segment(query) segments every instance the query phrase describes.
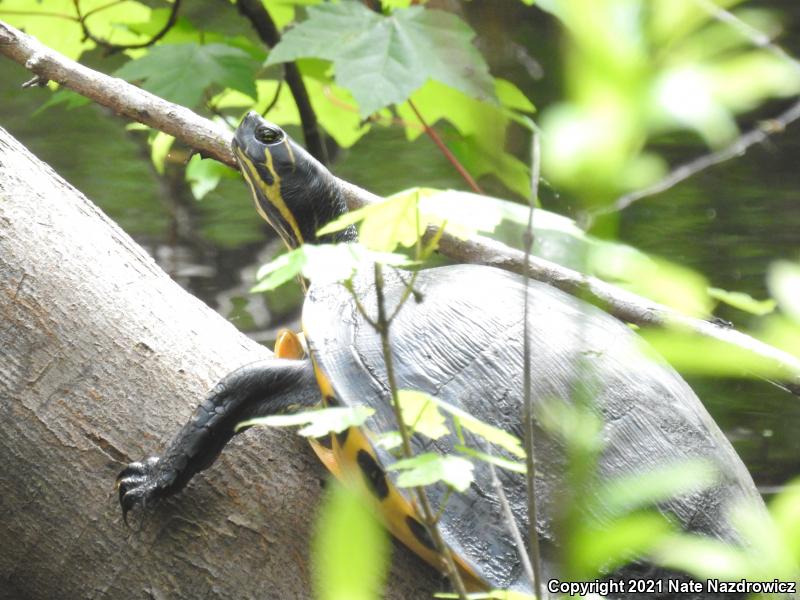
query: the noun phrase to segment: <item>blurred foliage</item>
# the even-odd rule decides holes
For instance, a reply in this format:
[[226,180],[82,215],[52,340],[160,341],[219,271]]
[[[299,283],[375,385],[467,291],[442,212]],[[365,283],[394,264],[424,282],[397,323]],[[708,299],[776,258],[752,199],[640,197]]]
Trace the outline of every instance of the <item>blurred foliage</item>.
[[[558,186],[575,191],[588,204],[599,205],[630,189],[641,188],[666,174],[666,162],[647,146],[653,136],[679,129],[692,130],[713,149],[729,142],[739,133],[734,115],[754,108],[769,98],[791,96],[800,92],[800,70],[797,65],[753,44],[736,29],[715,19],[701,0],[543,0],[537,5],[552,12],[564,24],[567,40],[565,78],[567,98],[547,110],[541,119],[544,132],[544,174]],[[781,25],[773,13],[744,5],[735,16],[767,35],[774,35]],[[729,8],[745,4],[740,0],[718,0],[717,5]]]
[[381,596],[389,565],[390,547],[388,535],[375,517],[369,503],[351,488],[331,483],[319,513],[312,551],[312,564],[317,600],[375,600]]
[[666,566],[684,571],[699,579],[715,578],[724,581],[763,581],[800,582],[800,480],[795,480],[787,485],[770,503],[768,514],[760,505],[741,504],[731,508],[731,520],[743,541],[743,546],[735,547],[703,536],[686,534],[665,538],[653,555],[653,559]]

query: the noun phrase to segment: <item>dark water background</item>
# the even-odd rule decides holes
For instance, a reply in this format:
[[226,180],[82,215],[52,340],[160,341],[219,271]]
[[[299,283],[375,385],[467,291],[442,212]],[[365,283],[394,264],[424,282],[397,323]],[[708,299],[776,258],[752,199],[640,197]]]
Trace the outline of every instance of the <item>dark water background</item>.
[[[180,165],[187,157],[176,149],[164,177],[154,172],[143,136],[125,131],[125,122],[95,105],[69,111],[58,107],[33,115],[49,94],[44,90],[20,90],[18,85],[29,78],[26,70],[0,59],[0,124],[95,202],[152,254],[161,266],[181,284],[257,340],[269,343],[280,326],[297,327],[301,294],[295,287],[267,295],[248,294],[256,268],[281,249],[273,233],[256,215],[246,186],[239,180],[223,180],[219,188],[197,203],[182,179]],[[770,263],[780,258],[800,258],[800,123],[750,152],[745,156],[705,172],[659,196],[642,202],[623,212],[619,235],[622,241],[704,272],[715,286],[766,297],[765,274]],[[800,400],[763,382],[693,378],[691,383],[747,463],[758,484],[766,493],[800,472]],[[491,63],[493,73],[516,82],[540,108],[559,98],[559,34],[553,20],[512,0],[476,0],[464,4],[467,18],[480,35],[479,44]],[[463,182],[426,137],[407,144],[401,130],[376,127],[352,149],[338,152],[333,169],[339,176],[384,195],[414,185],[464,189]],[[195,24],[214,22],[214,30],[249,34],[249,28],[233,9],[215,2],[197,2],[185,7]],[[800,55],[800,2],[787,0],[750,3],[777,9],[783,17],[786,31],[779,41],[796,56]],[[705,152],[689,138],[664,140],[663,152],[676,163]],[[740,120],[744,130],[761,118],[777,115],[787,103],[775,102]],[[551,193],[544,198],[546,209],[569,214],[570,199]],[[115,69],[115,61],[90,55],[82,60],[107,72]],[[482,180],[487,193],[510,197],[496,181]],[[738,312],[723,315],[746,327],[748,319]]]

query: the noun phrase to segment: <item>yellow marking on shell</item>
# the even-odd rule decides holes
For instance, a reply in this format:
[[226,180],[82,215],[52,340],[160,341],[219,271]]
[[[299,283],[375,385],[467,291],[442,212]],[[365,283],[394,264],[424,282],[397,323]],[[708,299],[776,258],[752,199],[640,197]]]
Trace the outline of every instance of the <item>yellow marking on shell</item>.
[[336,397],[329,379],[325,375],[319,367],[312,354],[312,362],[314,369],[316,379],[323,398],[323,404],[325,398],[332,397]]
[[341,481],[343,477],[341,470],[339,466],[335,452],[331,449],[327,448],[318,442],[312,439],[308,439],[312,449],[323,464],[335,477]]
[[274,353],[276,357],[290,359],[301,359],[305,357],[306,353],[304,346],[298,334],[288,329],[281,329],[278,333],[274,348]]
[[[268,149],[265,149],[265,160],[264,165],[273,177],[273,184],[268,184],[260,177],[252,162],[243,151],[236,147],[236,153],[240,160],[247,168],[246,179],[252,190],[257,212],[280,233],[281,229],[269,218],[258,200],[259,196],[255,191],[254,186],[258,187],[264,197],[275,207],[292,230],[298,245],[304,242],[299,226],[293,214],[286,204],[282,196],[280,188],[281,179],[274,168],[272,156]],[[292,152],[291,158],[294,165],[294,156]]]
[[[406,546],[428,563],[439,570],[443,570],[442,559],[438,552],[432,550],[422,543],[410,528],[406,519],[410,518],[422,523],[424,519],[414,503],[408,500],[390,480],[386,479],[388,493],[383,499],[379,499],[370,492],[359,467],[357,458],[360,451],[366,451],[377,464],[381,464],[368,438],[361,428],[352,427],[348,431],[343,445],[339,443],[339,438],[333,436],[333,451],[337,458],[337,466],[342,474],[336,476],[345,483],[358,487],[372,498],[377,506],[387,529]],[[454,560],[468,591],[487,591],[489,587],[462,558],[454,554]]]
[[[360,428],[350,427],[344,436],[331,435],[332,451],[312,441],[312,447],[319,458],[332,474],[344,484],[360,490],[368,497],[372,499],[380,514],[385,525],[393,535],[415,553],[435,568],[443,570],[442,560],[439,554],[423,544],[409,527],[407,517],[421,522],[425,522],[414,503],[409,500],[386,478],[388,493],[380,500],[370,491],[358,462],[359,451],[366,451],[378,465],[380,462],[365,432]],[[490,588],[460,556],[454,554],[454,560],[468,591],[486,591]],[[322,371],[312,357],[316,378],[323,396],[323,404],[326,397],[337,398],[329,379]],[[344,444],[339,442],[340,437],[344,438]]]

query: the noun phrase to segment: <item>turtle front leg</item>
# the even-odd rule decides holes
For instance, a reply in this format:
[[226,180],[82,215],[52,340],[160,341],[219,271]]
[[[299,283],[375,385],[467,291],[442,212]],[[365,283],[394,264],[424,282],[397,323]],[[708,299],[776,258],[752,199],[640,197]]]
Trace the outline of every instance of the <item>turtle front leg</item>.
[[161,456],[154,456],[130,464],[118,475],[116,483],[124,519],[127,525],[127,512],[136,507],[146,507],[159,499],[175,494],[183,488],[195,474],[211,466],[235,432],[237,424],[253,417],[292,412],[300,408],[313,406],[319,402],[319,394],[310,360],[291,360],[276,358],[247,365],[229,374],[220,381],[197,408],[189,421],[182,427]]

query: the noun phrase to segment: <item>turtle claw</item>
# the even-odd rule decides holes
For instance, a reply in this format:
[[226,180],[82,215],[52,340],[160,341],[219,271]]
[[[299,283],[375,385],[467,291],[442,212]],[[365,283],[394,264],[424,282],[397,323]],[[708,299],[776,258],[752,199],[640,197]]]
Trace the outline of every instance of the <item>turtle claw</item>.
[[128,526],[127,516],[130,511],[137,507],[145,508],[160,498],[167,495],[169,486],[174,480],[174,475],[163,468],[161,457],[153,456],[142,461],[129,464],[126,468],[121,471],[117,478],[116,483],[124,524]]

